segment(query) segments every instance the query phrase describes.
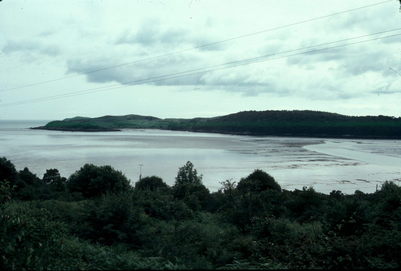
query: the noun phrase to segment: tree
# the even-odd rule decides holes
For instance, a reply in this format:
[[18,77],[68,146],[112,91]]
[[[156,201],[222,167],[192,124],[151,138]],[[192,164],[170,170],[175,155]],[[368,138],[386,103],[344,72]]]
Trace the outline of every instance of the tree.
[[235,207],[235,201],[236,187],[237,185],[235,181],[229,180],[224,181],[219,183],[222,185],[222,188],[218,190],[220,191],[218,192],[223,193],[225,201],[224,207],[228,207],[228,209],[233,209],[231,208]]
[[2,187],[8,194],[7,199],[10,199],[11,193],[13,198],[17,198],[27,200],[32,200],[39,194],[34,192],[41,186],[40,179],[27,168],[25,167],[22,171],[17,172],[14,165],[10,161],[3,157],[4,158],[0,158],[0,183]]
[[11,184],[15,183],[17,179],[17,172],[14,165],[8,160],[4,157],[3,157],[1,158],[0,159],[0,182],[8,181]]
[[46,184],[50,184],[59,181],[61,178],[59,171],[56,169],[47,169],[45,174],[44,174],[42,179]]
[[114,169],[110,166],[96,166],[92,164],[85,164],[82,168],[71,175],[67,182],[67,186],[70,192],[77,192],[81,193],[84,197],[89,198],[96,197],[106,193],[118,193],[126,191],[131,188],[128,180],[121,172]]
[[272,190],[281,191],[281,189],[280,185],[276,182],[274,178],[265,172],[261,170],[257,169],[247,177],[239,182],[237,188],[240,192],[244,193],[249,192],[261,192],[267,190]]
[[44,174],[42,179],[44,183],[48,185],[53,191],[62,192],[64,192],[66,189],[66,178],[61,176],[58,170],[59,169],[47,169],[45,174]]
[[150,176],[152,177],[145,177],[138,181],[135,185],[135,189],[140,190],[158,191],[159,190],[168,189],[168,185],[159,177],[155,176]]
[[13,191],[15,187],[10,185],[10,183],[6,180],[7,181],[0,182],[0,204],[4,203],[12,199]]
[[26,167],[24,169],[18,172],[19,180],[18,184],[22,187],[33,185],[37,185],[40,183],[40,179],[34,174]]
[[176,179],[176,181],[175,185],[192,184],[202,184],[202,175],[198,176],[197,171],[198,170],[194,169],[194,165],[189,161],[187,161],[185,165],[179,169]]
[[184,200],[187,205],[193,209],[196,210],[200,208],[205,208],[208,200],[210,196],[209,190],[202,184],[202,175],[198,175],[197,171],[189,160],[183,167],[179,168],[177,175],[175,184],[173,187],[173,193],[175,198]]
[[258,216],[265,215],[267,209],[269,214],[273,213],[273,209],[271,202],[273,199],[273,203],[281,191],[281,188],[272,176],[263,171],[258,169],[245,178],[242,178],[239,182],[236,188],[237,191],[240,196],[238,205],[234,212],[232,212],[232,219],[241,230],[245,231],[249,226],[253,218]]
[[34,174],[26,167],[24,169],[18,172],[18,179],[16,183],[16,191],[15,196],[22,200],[31,200],[40,198],[44,195],[42,194],[47,194],[45,190],[44,183]]
[[235,190],[236,186],[236,182],[231,180],[227,180],[219,183],[222,185],[222,186],[220,190],[218,190],[224,193],[224,194],[228,194],[229,196],[233,196],[232,195]]
[[133,204],[132,197],[132,193],[128,192],[126,193],[121,193],[118,195],[108,194],[93,200],[87,201],[85,204],[85,208],[79,229],[79,237],[95,242],[103,244],[110,245],[117,243],[125,243],[132,247],[137,247],[141,245],[138,236],[138,231],[145,225],[147,220],[139,206]]

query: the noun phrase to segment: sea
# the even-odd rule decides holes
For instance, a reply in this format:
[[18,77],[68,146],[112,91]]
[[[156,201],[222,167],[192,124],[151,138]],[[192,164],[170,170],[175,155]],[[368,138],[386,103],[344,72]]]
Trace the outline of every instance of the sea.
[[334,190],[339,190],[346,194],[352,194],[357,190],[368,193],[376,191],[386,181],[401,182],[401,140],[376,140],[354,139],[243,136],[212,133],[196,133],[192,132],[144,129],[127,129],[117,132],[75,132],[35,130],[29,128],[44,125],[48,121],[24,121],[0,120],[0,157],[6,157],[20,170],[26,167],[41,178],[47,169],[57,168],[63,177],[68,177],[87,163],[98,165],[110,165],[124,174],[130,181],[133,186],[140,177],[151,176],[160,176],[168,185],[173,185],[178,169],[188,161],[192,162],[202,178],[203,183],[211,191],[217,191],[221,186],[221,182],[228,180],[238,182],[256,169],[261,169],[273,176],[283,189],[291,190],[312,187],[318,192],[329,193]]

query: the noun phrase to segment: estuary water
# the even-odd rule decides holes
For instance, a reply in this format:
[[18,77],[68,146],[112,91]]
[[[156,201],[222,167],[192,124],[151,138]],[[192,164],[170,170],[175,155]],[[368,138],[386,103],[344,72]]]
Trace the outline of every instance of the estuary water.
[[199,173],[203,175],[203,182],[211,191],[215,191],[221,187],[220,182],[229,179],[237,181],[251,173],[255,169],[261,169],[271,174],[284,189],[292,190],[311,186],[319,192],[328,193],[333,190],[340,190],[346,193],[352,193],[356,190],[372,192],[385,181],[401,182],[401,140],[378,140],[262,137],[242,136],[158,130],[147,130],[127,129],[120,132],[98,132],[94,133],[33,130],[28,128],[43,125],[48,121],[0,121],[0,157],[5,157],[13,162],[18,170],[27,167],[41,178],[48,168],[58,168],[62,176],[68,177],[86,163],[92,163],[98,165],[109,165],[123,172],[134,184],[142,172],[142,176],[159,175],[169,185],[173,185],[178,169],[188,161],[192,162]]

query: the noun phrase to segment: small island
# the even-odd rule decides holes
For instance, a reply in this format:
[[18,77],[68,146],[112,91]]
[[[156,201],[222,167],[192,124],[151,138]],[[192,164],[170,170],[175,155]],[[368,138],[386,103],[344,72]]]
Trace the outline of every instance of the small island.
[[264,111],[244,111],[228,115],[206,118],[194,118],[190,119],[176,118],[170,118],[162,119],[157,117],[136,115],[112,116],[104,116],[95,118],[81,117],[68,118],[60,121],[52,121],[41,127],[33,127],[32,129],[91,132],[118,131],[122,129],[157,129],[183,131],[216,133],[242,135],[265,136],[306,137],[335,138],[387,139],[401,139],[401,118],[386,116],[348,116],[334,113],[305,110],[268,110]]

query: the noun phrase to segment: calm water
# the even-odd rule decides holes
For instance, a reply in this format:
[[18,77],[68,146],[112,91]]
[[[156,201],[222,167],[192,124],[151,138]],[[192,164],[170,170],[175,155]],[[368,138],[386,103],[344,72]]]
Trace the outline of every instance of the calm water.
[[138,179],[140,172],[139,164],[142,164],[142,176],[156,175],[162,177],[164,181],[171,185],[179,167],[189,160],[193,162],[199,173],[203,174],[203,182],[210,190],[215,191],[220,187],[219,182],[229,179],[236,181],[248,175],[255,169],[263,169],[275,178],[282,187],[289,190],[306,186],[312,186],[318,191],[327,193],[335,189],[352,194],[356,189],[366,192],[372,192],[386,180],[401,182],[401,140],[358,140],[237,136],[214,134],[151,130],[125,130],[121,132],[108,132],[90,133],[30,130],[29,127],[43,125],[47,121],[0,121],[0,156],[5,156],[14,163],[19,170],[27,167],[41,178],[47,168],[58,168],[62,175],[67,177],[78,169],[85,163],[92,163],[98,165],[110,165],[124,173],[133,183]]

